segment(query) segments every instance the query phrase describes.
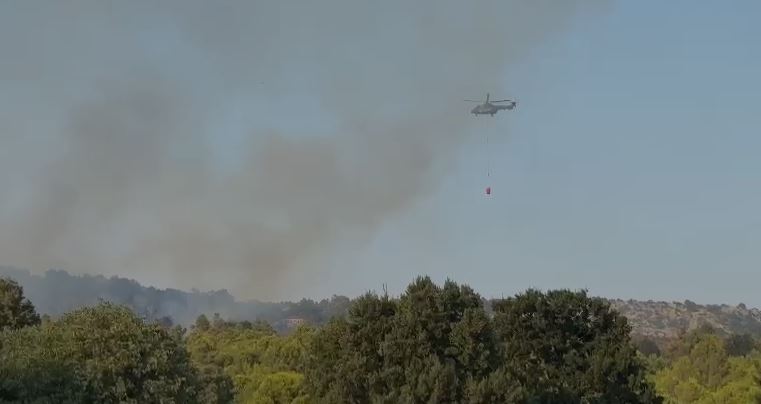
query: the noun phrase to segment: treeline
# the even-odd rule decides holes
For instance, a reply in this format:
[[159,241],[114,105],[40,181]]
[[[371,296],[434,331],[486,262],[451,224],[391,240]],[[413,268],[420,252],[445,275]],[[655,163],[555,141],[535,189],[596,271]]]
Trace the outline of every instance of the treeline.
[[[38,276],[27,271],[0,266],[0,275],[14,279],[24,287],[26,295],[34,302],[38,312],[56,317],[79,308],[97,305],[101,300],[128,307],[142,318],[189,327],[201,313],[211,318],[216,314],[230,321],[267,321],[277,331],[281,333],[290,330],[289,319],[298,319],[315,326],[325,325],[332,317],[346,315],[351,302],[350,298],[343,296],[334,296],[328,299],[317,300],[305,299],[295,302],[281,302],[243,301],[237,300],[225,290],[209,291],[204,292],[195,290],[189,292],[173,289],[160,289],[144,286],[133,280],[123,278],[85,275],[74,275],[62,270],[50,270]],[[712,324],[719,334],[746,333],[761,337],[761,311],[741,304],[737,306],[719,305],[700,305],[689,301],[681,302],[626,301],[614,299],[608,301],[615,310],[627,317],[634,336],[648,336],[657,340],[660,345],[674,338],[680,329],[685,329],[701,324]],[[490,316],[493,299],[483,299],[485,309]]]
[[484,308],[483,299],[470,288],[450,281],[438,286],[428,278],[418,278],[399,298],[369,293],[351,301],[347,315],[334,317],[321,327],[303,326],[288,335],[280,335],[265,321],[232,321],[219,316],[200,315],[189,329],[146,320],[124,306],[102,303],[69,312],[54,320],[40,317],[17,283],[0,279],[0,402],[72,403],[76,402],[189,403],[692,403],[757,403],[760,390],[758,344],[751,336],[720,337],[707,328],[685,334],[663,349],[644,340],[632,341],[628,321],[603,300],[567,290],[543,292],[532,290],[493,303],[490,315]]
[[34,302],[38,312],[55,317],[80,308],[96,305],[103,300],[127,307],[143,318],[160,321],[166,324],[179,324],[188,327],[201,313],[211,317],[216,313],[224,318],[239,321],[267,321],[280,332],[286,329],[285,319],[298,318],[315,325],[325,324],[332,316],[345,314],[350,303],[349,297],[337,296],[317,301],[306,299],[296,302],[282,302],[238,301],[225,290],[205,292],[194,290],[190,292],[173,289],[160,289],[144,286],[133,280],[117,277],[105,277],[101,275],[74,275],[62,270],[48,270],[42,275],[34,275],[27,271],[8,267],[0,267],[0,276],[14,279],[24,287],[26,295]]

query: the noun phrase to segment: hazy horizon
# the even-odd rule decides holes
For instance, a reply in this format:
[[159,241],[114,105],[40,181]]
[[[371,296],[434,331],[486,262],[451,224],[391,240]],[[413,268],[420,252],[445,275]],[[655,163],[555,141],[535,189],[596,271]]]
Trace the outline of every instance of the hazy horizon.
[[[336,297],[342,297],[353,299],[360,297],[368,292],[381,295],[387,292],[390,297],[395,298],[405,293],[406,286],[398,290],[390,290],[384,285],[373,286],[354,294],[333,293],[322,295],[304,296],[287,299],[270,299],[244,298],[233,293],[227,288],[210,289],[198,288],[184,289],[170,286],[164,287],[152,284],[148,284],[126,276],[97,274],[73,273],[64,270],[52,269],[42,272],[35,272],[20,268],[0,266],[0,277],[8,276],[15,281],[19,282],[24,287],[23,281],[34,278],[38,281],[51,282],[47,278],[47,271],[62,272],[71,277],[91,277],[90,279],[103,279],[136,282],[139,287],[147,289],[154,289],[159,292],[178,291],[182,293],[208,295],[225,293],[234,299],[236,303],[263,303],[268,304],[295,303],[304,299],[318,302]],[[749,309],[761,310],[761,307],[748,304],[744,302],[730,303],[718,301],[701,301],[688,298],[682,299],[649,299],[633,297],[626,298],[601,294],[597,294],[587,291],[590,296],[611,300],[663,303],[683,303],[687,301],[703,306],[714,305],[722,305],[734,307],[743,304]],[[535,288],[527,287],[510,293],[484,294],[477,290],[473,290],[483,298],[489,300],[507,298],[523,293],[530,289],[546,292],[553,290],[560,290],[565,288]],[[42,295],[50,296],[50,293],[41,293],[39,284],[35,284],[33,303]],[[460,285],[469,285],[468,282],[455,279],[449,279]],[[439,280],[431,279],[438,285],[442,285],[446,279]],[[56,309],[63,311],[55,302],[46,302],[47,305],[56,305]],[[576,289],[567,289],[575,292],[586,289],[580,288]],[[21,272],[21,278],[12,276]],[[429,276],[425,274],[417,274],[422,277]],[[109,292],[113,293],[115,291],[112,287]],[[229,312],[224,315],[230,316]],[[125,294],[129,297],[129,293]]]
[[[0,5],[0,214],[0,264],[41,273],[54,267],[72,273],[116,275],[160,288],[228,290],[237,298],[271,301],[358,294],[385,286],[396,295],[418,274],[468,284],[488,298],[527,289],[588,289],[591,294],[611,298],[761,305],[756,289],[761,261],[761,193],[760,82],[761,52],[755,42],[761,31],[753,19],[761,9],[755,1],[724,3],[589,1],[505,1],[361,4],[340,0],[319,3],[235,1],[214,5],[201,1],[107,3],[85,0],[70,3],[10,2]],[[464,99],[483,98],[488,91],[495,98],[516,98],[518,107],[491,117],[474,117]]]

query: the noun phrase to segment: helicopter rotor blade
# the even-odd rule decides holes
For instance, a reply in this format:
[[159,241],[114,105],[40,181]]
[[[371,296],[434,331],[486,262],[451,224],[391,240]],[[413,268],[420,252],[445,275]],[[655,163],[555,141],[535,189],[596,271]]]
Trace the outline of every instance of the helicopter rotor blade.
[[491,101],[492,103],[501,102],[514,102],[513,100],[507,99],[505,100],[501,100]]

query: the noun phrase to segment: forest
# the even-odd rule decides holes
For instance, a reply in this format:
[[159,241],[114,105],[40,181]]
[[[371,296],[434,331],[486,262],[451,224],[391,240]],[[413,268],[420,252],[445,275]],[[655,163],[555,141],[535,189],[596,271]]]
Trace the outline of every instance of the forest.
[[41,314],[16,280],[0,278],[0,402],[67,403],[584,403],[761,403],[761,356],[755,336],[748,334],[725,335],[709,327],[699,327],[663,343],[632,336],[630,322],[603,299],[590,296],[584,291],[530,289],[507,298],[492,300],[488,311],[483,298],[468,286],[448,280],[440,286],[427,277],[419,277],[399,296],[371,293],[350,300],[345,313],[336,314],[321,325],[305,324],[280,334],[267,320],[241,321],[201,314],[187,327],[148,317],[124,305],[102,301],[53,316]]
[[211,316],[216,313],[228,320],[241,321],[265,320],[279,331],[284,331],[286,327],[283,321],[289,318],[302,318],[315,325],[322,325],[333,316],[345,314],[351,299],[344,296],[335,296],[317,301],[309,299],[302,299],[296,302],[266,302],[254,300],[239,301],[226,290],[201,291],[197,290],[185,291],[174,289],[159,289],[142,285],[135,280],[115,276],[107,277],[100,275],[75,275],[63,270],[48,270],[40,275],[31,273],[27,270],[0,266],[0,277],[12,278],[25,287],[25,295],[34,302],[38,312],[58,316],[81,307],[95,305],[102,301],[106,301],[127,307],[141,317],[166,323],[179,324],[187,327],[193,324],[200,314]]

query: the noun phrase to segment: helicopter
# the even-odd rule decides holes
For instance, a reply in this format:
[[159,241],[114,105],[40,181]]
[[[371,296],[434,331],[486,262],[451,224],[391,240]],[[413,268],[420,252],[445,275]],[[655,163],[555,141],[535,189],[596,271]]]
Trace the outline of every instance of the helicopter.
[[[495,113],[501,110],[512,110],[517,104],[517,102],[509,99],[503,100],[490,101],[490,95],[491,94],[487,93],[485,102],[473,108],[470,112],[475,115],[489,115],[493,117]],[[494,105],[494,103],[501,103],[504,102],[510,102],[506,105]],[[475,102],[480,103],[483,101],[469,100],[464,101],[471,102]]]

